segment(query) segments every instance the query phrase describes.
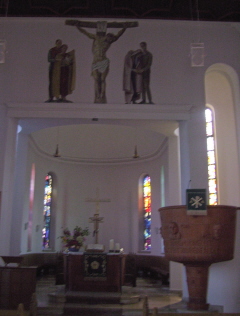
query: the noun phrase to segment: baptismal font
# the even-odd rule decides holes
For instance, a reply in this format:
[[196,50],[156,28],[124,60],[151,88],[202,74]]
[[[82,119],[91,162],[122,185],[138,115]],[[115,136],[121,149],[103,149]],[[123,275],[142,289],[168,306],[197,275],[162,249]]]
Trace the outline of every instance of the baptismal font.
[[161,233],[164,240],[165,254],[166,258],[172,261],[183,263],[186,269],[188,290],[189,294],[188,310],[208,310],[209,305],[206,301],[208,282],[208,270],[210,265],[214,263],[225,261],[233,259],[234,251],[236,216],[237,207],[221,205],[207,206],[207,213],[204,215],[190,215],[188,214],[186,205],[163,207],[159,209],[160,217],[162,225],[161,229]]

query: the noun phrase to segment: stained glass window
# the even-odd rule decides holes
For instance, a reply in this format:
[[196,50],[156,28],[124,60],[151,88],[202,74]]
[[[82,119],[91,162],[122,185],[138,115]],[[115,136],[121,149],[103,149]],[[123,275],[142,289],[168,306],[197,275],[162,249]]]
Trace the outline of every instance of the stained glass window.
[[151,182],[150,175],[149,177],[148,175],[144,177],[143,182],[143,196],[144,218],[144,250],[151,250]]
[[216,205],[218,202],[217,190],[216,159],[215,140],[214,129],[214,125],[213,112],[210,108],[206,108],[205,113],[206,124],[207,146],[208,168],[208,179],[209,201],[209,205]]
[[42,230],[42,248],[44,249],[48,249],[50,246],[50,232],[51,214],[52,194],[52,176],[49,174],[47,174],[45,178],[45,182],[44,199],[43,215],[44,217],[44,226]]

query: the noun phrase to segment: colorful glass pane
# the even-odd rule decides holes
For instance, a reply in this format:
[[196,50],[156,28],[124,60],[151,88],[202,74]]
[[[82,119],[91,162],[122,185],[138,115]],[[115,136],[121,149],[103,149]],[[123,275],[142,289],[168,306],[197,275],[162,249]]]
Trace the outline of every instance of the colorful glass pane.
[[51,217],[51,213],[52,193],[52,177],[49,173],[45,178],[44,200],[43,214],[44,220],[44,226],[42,230],[42,245],[43,249],[48,249],[50,246],[50,231]]
[[205,116],[206,122],[212,122],[213,121],[212,117],[212,113],[211,109],[207,108],[205,111]]
[[209,151],[210,150],[214,150],[214,138],[211,136],[207,138],[207,150]]
[[211,122],[207,123],[206,124],[206,132],[207,136],[212,136],[213,134],[213,127],[211,123]]
[[210,180],[209,181],[209,193],[216,193],[217,186],[216,181],[216,179],[212,179]]
[[143,180],[143,192],[144,218],[144,250],[151,250],[151,180],[149,176],[145,176]]
[[215,152],[213,151],[208,151],[207,156],[208,154],[208,164],[215,164]]
[[213,194],[209,194],[209,205],[217,205],[217,194],[215,193]]
[[216,178],[215,165],[209,165],[208,168],[208,178],[211,179],[215,179]]
[[208,178],[209,198],[209,205],[216,205],[217,203],[217,189],[216,168],[216,162],[215,143],[214,132],[213,117],[213,113],[211,109],[207,108],[205,111],[206,128],[207,144],[208,169]]

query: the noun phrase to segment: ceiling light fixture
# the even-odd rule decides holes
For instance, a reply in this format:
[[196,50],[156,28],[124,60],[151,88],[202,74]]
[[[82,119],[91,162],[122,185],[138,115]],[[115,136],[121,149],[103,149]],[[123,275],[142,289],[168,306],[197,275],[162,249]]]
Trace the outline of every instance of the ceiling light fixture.
[[199,11],[198,0],[196,0],[196,7],[198,26],[199,35],[198,33],[198,39],[196,43],[191,43],[190,49],[191,65],[193,67],[203,67],[204,65],[204,59],[206,55],[205,56],[204,44],[205,43],[201,42],[201,29],[199,15]]
[[137,149],[137,144],[135,147],[133,158],[135,159],[139,158],[138,152]]
[[59,154],[59,150],[58,145],[57,143],[55,152],[53,156],[56,158],[58,158],[62,156]]
[[56,158],[62,157],[61,156],[59,153],[59,126],[57,129],[57,143],[55,152],[53,156]]

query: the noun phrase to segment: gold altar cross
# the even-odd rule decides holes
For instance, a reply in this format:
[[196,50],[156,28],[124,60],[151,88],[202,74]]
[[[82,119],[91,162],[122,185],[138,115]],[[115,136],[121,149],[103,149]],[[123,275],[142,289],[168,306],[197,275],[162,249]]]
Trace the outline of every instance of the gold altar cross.
[[93,236],[95,236],[95,244],[98,244],[98,240],[99,226],[100,223],[104,223],[103,222],[104,217],[99,217],[99,214],[94,214],[94,216],[89,218],[89,221],[90,223],[94,223],[94,227]]
[[97,188],[96,198],[94,199],[90,198],[86,199],[86,202],[92,202],[96,203],[96,212],[93,217],[90,217],[89,220],[90,223],[94,223],[94,227],[93,236],[95,236],[95,244],[98,244],[98,240],[99,226],[100,223],[104,223],[103,222],[104,217],[99,217],[99,203],[104,202],[110,202],[110,199],[100,199],[99,196],[99,191]]

